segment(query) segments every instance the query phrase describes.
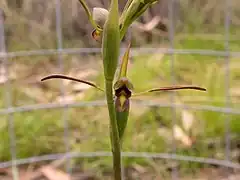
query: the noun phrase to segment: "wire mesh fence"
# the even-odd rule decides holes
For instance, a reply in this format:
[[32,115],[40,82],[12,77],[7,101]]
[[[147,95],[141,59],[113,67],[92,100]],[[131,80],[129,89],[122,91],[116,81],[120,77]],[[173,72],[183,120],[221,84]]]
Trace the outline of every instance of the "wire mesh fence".
[[[64,157],[68,159],[75,158],[102,157],[111,156],[111,152],[71,152],[70,148],[69,133],[69,118],[68,108],[83,107],[104,106],[106,105],[105,101],[78,102],[76,103],[61,103],[37,104],[14,107],[12,104],[13,99],[12,97],[11,82],[7,80],[4,80],[5,95],[5,108],[0,109],[1,116],[7,116],[8,128],[8,133],[10,140],[10,147],[11,161],[4,162],[0,162],[0,168],[12,167],[13,179],[18,179],[18,166],[24,164],[59,159]],[[178,155],[176,143],[172,141],[172,154],[164,153],[136,152],[123,152],[123,157],[133,157],[150,158],[171,159],[181,161],[197,162],[207,164],[211,164],[234,169],[240,169],[240,165],[236,162],[231,161],[230,155],[231,151],[231,142],[230,138],[231,134],[229,123],[230,119],[228,114],[240,115],[239,109],[230,107],[230,95],[229,90],[230,82],[230,58],[236,57],[240,57],[240,51],[230,51],[229,44],[230,19],[231,12],[230,5],[231,1],[225,0],[224,24],[225,34],[225,50],[221,51],[208,49],[204,50],[192,49],[175,49],[174,44],[175,31],[173,22],[174,14],[173,4],[175,1],[171,0],[168,11],[169,13],[169,34],[170,48],[132,48],[132,56],[139,54],[161,53],[168,54],[170,58],[171,83],[175,85],[176,81],[174,70],[174,64],[175,54],[195,54],[213,56],[224,58],[225,78],[225,107],[221,107],[208,105],[180,105],[174,103],[175,95],[171,94],[171,103],[158,103],[151,101],[136,101],[140,106],[159,107],[171,107],[172,117],[172,125],[176,124],[176,108],[180,108],[205,111],[210,111],[224,113],[225,117],[225,122],[224,126],[225,132],[225,159],[218,159],[199,157]],[[18,159],[17,156],[16,137],[14,121],[14,113],[21,113],[31,111],[42,110],[44,109],[60,109],[62,112],[62,116],[61,120],[64,125],[64,137],[65,153],[51,154],[42,156],[32,157],[24,159]],[[4,25],[4,18],[3,11],[0,12],[0,43],[1,75],[7,79],[8,79],[9,71],[8,65],[11,58],[32,56],[41,55],[56,55],[58,59],[58,69],[59,73],[62,73],[64,69],[64,60],[63,55],[68,54],[83,54],[100,53],[100,48],[63,48],[62,20],[61,5],[61,0],[55,0],[56,12],[56,23],[57,49],[47,49],[27,51],[8,52],[6,48]],[[174,168],[172,172],[172,179],[178,179],[178,169]],[[66,91],[63,84],[60,85],[61,96],[65,97]],[[70,161],[67,161],[66,171],[71,174],[71,166]]]

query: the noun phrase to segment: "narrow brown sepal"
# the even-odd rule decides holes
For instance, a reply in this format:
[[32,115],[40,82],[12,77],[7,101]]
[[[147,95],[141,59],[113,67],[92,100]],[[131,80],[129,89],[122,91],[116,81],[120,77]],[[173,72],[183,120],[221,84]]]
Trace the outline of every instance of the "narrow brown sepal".
[[201,87],[195,86],[172,86],[170,87],[165,87],[157,88],[149,90],[148,91],[148,92],[152,92],[165,91],[177,90],[188,89],[203,91],[206,91],[206,89]]
[[181,90],[188,89],[202,91],[206,91],[206,89],[198,86],[190,86],[192,85],[180,86],[181,85],[177,86],[164,87],[151,89],[144,92],[140,92],[132,95],[133,96],[137,96],[147,94],[153,92],[168,91]]
[[51,79],[64,79],[78,82],[82,83],[87,84],[99,90],[104,91],[104,90],[99,87],[93,83],[92,83],[88,81],[83,80],[71,77],[64,75],[54,74],[56,75],[50,75],[45,77],[40,80],[43,81]]

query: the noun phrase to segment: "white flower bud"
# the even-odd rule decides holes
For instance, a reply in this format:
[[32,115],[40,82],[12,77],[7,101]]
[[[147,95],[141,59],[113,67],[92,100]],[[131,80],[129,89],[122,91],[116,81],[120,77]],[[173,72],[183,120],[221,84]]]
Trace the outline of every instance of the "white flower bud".
[[97,8],[93,8],[93,19],[96,23],[98,25],[102,28],[104,25],[107,19],[109,13],[108,10],[104,9],[105,8],[101,8],[95,7]]

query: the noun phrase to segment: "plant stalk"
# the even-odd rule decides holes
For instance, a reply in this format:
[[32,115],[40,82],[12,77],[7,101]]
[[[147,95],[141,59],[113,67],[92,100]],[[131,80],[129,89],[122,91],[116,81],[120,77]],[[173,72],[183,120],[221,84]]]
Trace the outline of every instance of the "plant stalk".
[[113,159],[114,173],[114,179],[116,180],[120,180],[122,179],[121,174],[121,151],[119,135],[117,125],[115,109],[113,95],[113,88],[112,90],[113,85],[113,81],[106,80],[105,83],[106,92],[106,96],[109,114],[110,122],[110,133],[112,148]]

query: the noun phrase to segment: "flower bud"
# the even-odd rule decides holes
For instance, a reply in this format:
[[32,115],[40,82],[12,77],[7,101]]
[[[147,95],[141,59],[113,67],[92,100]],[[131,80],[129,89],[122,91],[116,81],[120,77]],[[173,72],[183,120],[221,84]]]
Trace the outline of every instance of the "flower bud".
[[93,8],[93,19],[99,27],[103,28],[104,25],[107,19],[109,13],[106,9],[97,7],[95,8]]

